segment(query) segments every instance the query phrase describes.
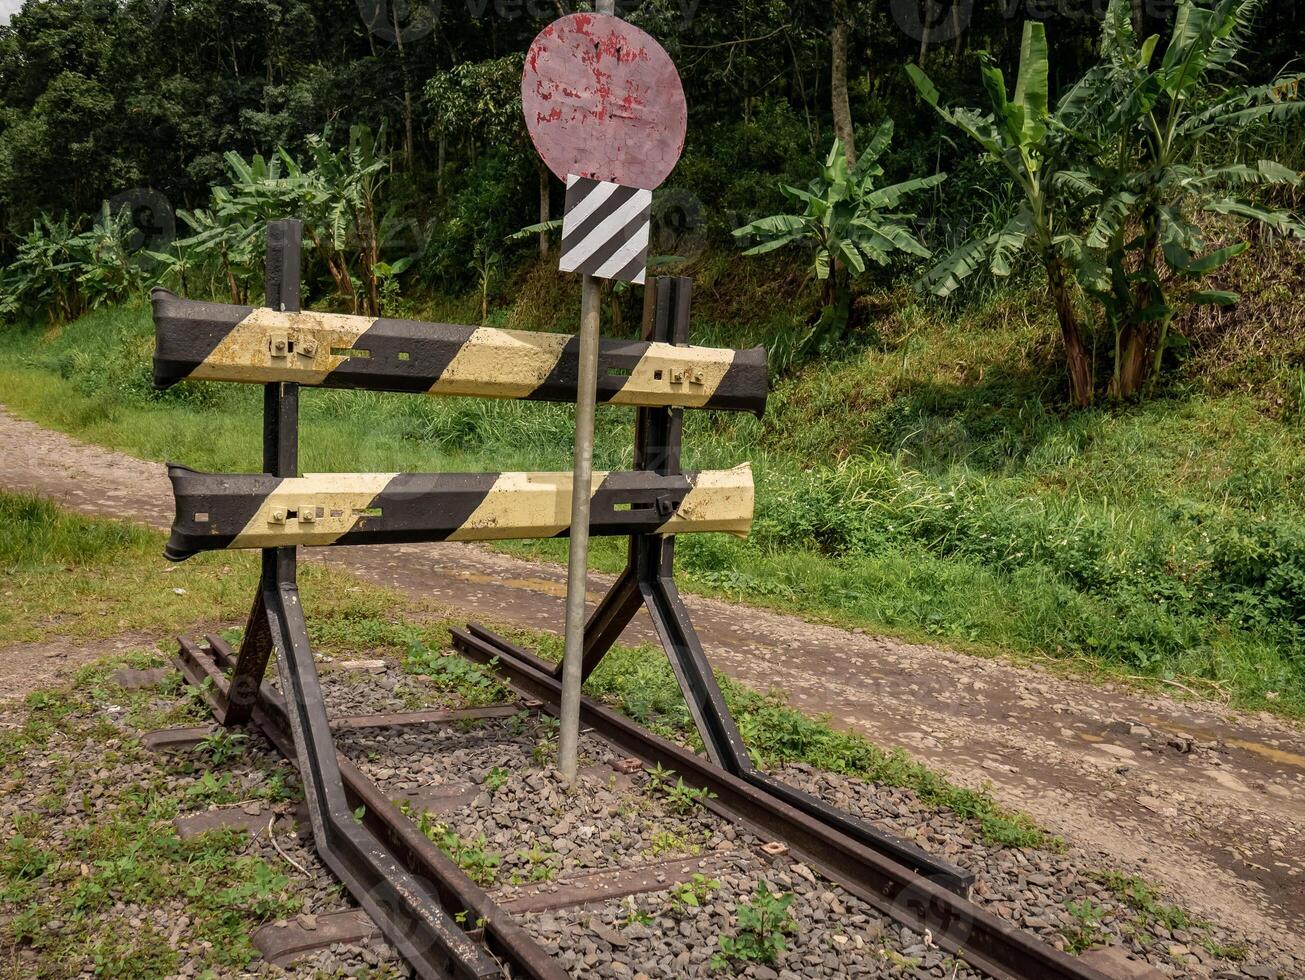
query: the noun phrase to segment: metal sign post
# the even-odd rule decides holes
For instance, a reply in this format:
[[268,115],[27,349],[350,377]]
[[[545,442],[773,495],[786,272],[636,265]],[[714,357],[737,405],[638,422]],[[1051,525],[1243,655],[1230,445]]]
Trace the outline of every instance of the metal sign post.
[[688,117],[679,75],[666,52],[649,35],[614,17],[614,0],[597,0],[595,14],[572,14],[552,23],[535,39],[528,53],[522,81],[523,109],[532,140],[548,167],[567,184],[567,208],[564,222],[560,269],[583,274],[573,487],[560,722],[559,767],[566,780],[573,783],[578,771],[579,712],[581,699],[594,419],[596,402],[601,304],[599,278],[644,284],[651,216],[651,191],[665,180],[682,153]]
[[[585,615],[594,422],[596,413],[598,350],[601,315],[601,298],[598,280],[589,273],[583,276],[575,442],[574,448],[571,521],[572,532],[569,541],[567,597],[566,601],[564,667],[559,742],[559,768],[568,782],[574,783],[578,772],[578,747]],[[609,8],[614,0],[606,0]]]

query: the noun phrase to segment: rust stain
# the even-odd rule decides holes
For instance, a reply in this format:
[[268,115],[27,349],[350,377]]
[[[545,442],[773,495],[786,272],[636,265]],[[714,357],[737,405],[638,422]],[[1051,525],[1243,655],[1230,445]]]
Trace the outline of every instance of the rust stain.
[[687,123],[687,108],[679,75],[665,50],[649,34],[609,15],[573,14],[553,23],[536,37],[528,52],[522,80],[523,111],[532,139],[544,162],[561,180],[575,174],[647,189],[658,187],[669,175],[683,150]]

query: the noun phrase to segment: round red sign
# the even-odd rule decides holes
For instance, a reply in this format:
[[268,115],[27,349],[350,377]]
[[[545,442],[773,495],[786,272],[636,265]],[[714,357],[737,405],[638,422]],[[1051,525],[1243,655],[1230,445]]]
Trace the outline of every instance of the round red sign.
[[656,40],[640,29],[610,15],[579,13],[558,19],[537,36],[527,54],[522,85],[523,106],[527,127],[543,162],[562,180],[575,175],[646,189],[655,189],[671,174],[683,151],[687,125],[687,106],[680,77],[669,55]]

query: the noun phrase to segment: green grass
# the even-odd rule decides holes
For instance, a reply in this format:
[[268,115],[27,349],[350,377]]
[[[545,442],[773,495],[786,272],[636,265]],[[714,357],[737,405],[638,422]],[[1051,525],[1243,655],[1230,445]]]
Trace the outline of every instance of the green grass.
[[[1217,353],[1219,365],[1185,369],[1162,395],[1144,406],[1063,413],[1047,312],[1024,296],[995,297],[970,309],[942,310],[896,293],[867,298],[869,325],[843,355],[778,383],[765,420],[691,412],[686,425],[686,464],[699,468],[753,461],[758,483],[757,523],[748,542],[717,536],[684,537],[679,544],[678,575],[691,591],[758,603],[809,617],[986,653],[1009,653],[1141,683],[1172,681],[1238,706],[1305,716],[1305,425],[1289,399],[1305,358],[1299,323],[1281,324],[1281,345],[1244,362]],[[149,312],[142,306],[97,312],[55,335],[14,330],[0,336],[0,385],[7,405],[24,415],[133,454],[214,470],[250,471],[260,460],[259,392],[238,386],[184,385],[162,395],[149,389]],[[566,406],[309,390],[303,393],[303,471],[565,469],[570,465],[571,415]],[[726,267],[704,260],[695,342],[740,344],[771,340],[792,323],[788,305],[755,273],[741,285],[727,282]],[[495,323],[565,327],[573,296],[533,274],[515,306],[495,311]],[[596,465],[607,469],[631,464],[631,411],[600,411]],[[613,571],[624,561],[621,541],[601,540],[593,548],[594,565]],[[563,561],[564,542],[506,545],[517,554]],[[733,320],[760,304],[769,310],[762,319]]]
[[[163,559],[164,535],[129,523],[87,518],[71,514],[40,498],[0,493],[0,596],[0,645],[61,639],[88,642],[128,633],[142,633],[163,639],[179,631],[245,619],[259,574],[257,553],[206,554],[177,567]],[[313,636],[325,652],[397,648],[428,635],[419,628],[394,622],[395,594],[363,584],[344,573],[313,564],[302,566],[299,577],[306,605],[316,613]],[[413,611],[424,608],[412,600]]]
[[[194,950],[202,969],[237,973],[256,956],[248,936],[255,926],[300,908],[281,869],[247,854],[247,838],[243,832],[221,831],[186,840],[178,838],[171,819],[211,800],[189,791],[205,781],[230,784],[230,778],[206,772],[203,780],[182,788],[194,775],[194,762],[178,757],[161,757],[142,749],[136,734],[107,723],[102,710],[107,704],[129,702],[136,721],[147,727],[159,722],[196,724],[201,719],[194,700],[181,698],[172,710],[146,709],[151,692],[123,692],[109,677],[118,666],[159,667],[163,659],[138,653],[111,657],[81,671],[69,689],[30,695],[23,724],[0,734],[0,757],[20,788],[37,761],[55,776],[55,791],[15,818],[0,852],[0,903],[9,939],[35,957],[23,967],[30,975],[67,976],[86,968],[104,976],[144,978],[176,974],[184,955],[149,920],[150,908],[183,907],[190,921],[176,929],[180,947],[207,940],[209,947]],[[278,763],[263,764],[262,798],[284,799]],[[103,784],[94,776],[99,769],[137,766],[142,777],[129,783]],[[85,793],[94,785],[100,789],[94,799]],[[78,808],[95,819],[77,818]]]

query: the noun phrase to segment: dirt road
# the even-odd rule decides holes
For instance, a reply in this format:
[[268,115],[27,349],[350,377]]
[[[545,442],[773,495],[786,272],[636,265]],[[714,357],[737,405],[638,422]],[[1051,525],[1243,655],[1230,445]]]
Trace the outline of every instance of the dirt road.
[[[1305,953],[1305,856],[1298,844],[1305,827],[1305,740],[1302,730],[1265,715],[1245,717],[1212,703],[1177,700],[1063,678],[1045,671],[803,622],[799,619],[706,599],[688,599],[713,664],[742,681],[763,688],[777,685],[799,707],[863,732],[881,745],[900,746],[963,784],[992,783],[994,795],[1082,848],[1164,884],[1193,911],[1258,936],[1273,936],[1285,948]],[[466,545],[441,545],[339,549],[309,553],[376,582],[436,598],[459,613],[550,630],[560,629],[565,581],[563,569],[520,561]],[[100,449],[16,418],[0,408],[0,489],[41,493],[80,511],[166,526],[171,518],[171,491],[161,466]],[[632,625],[627,641],[652,638],[647,620]],[[595,575],[596,590],[609,581]]]

